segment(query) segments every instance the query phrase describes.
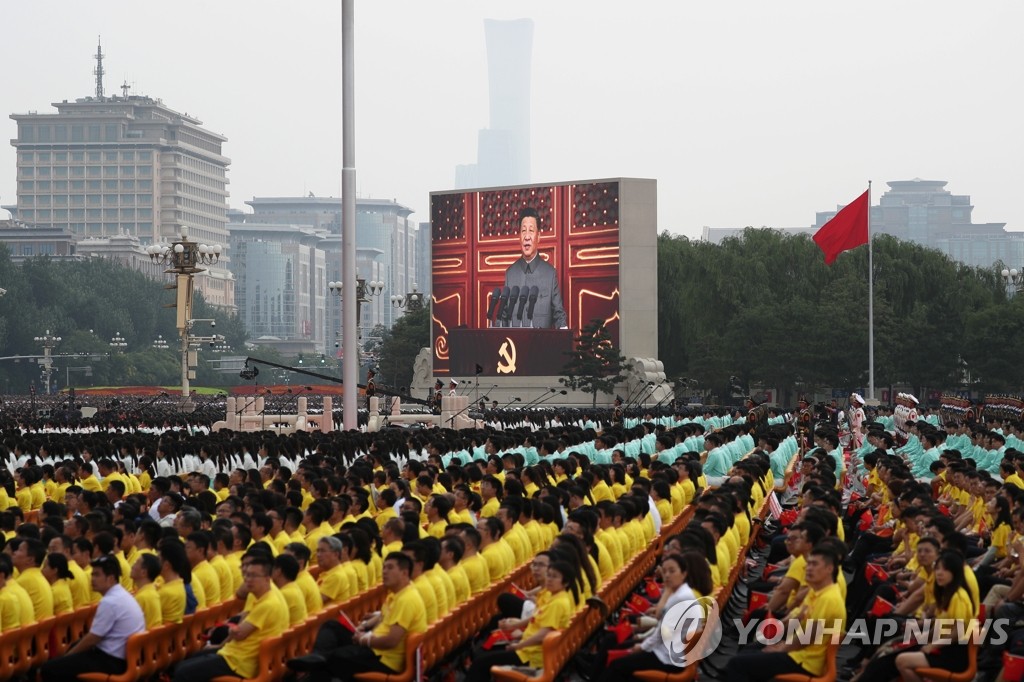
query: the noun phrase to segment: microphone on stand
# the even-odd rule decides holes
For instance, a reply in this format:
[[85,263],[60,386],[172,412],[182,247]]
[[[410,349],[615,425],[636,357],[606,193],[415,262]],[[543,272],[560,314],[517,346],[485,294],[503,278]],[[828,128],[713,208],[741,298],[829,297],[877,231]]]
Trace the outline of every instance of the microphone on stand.
[[633,399],[639,396],[641,390],[643,390],[653,382],[639,383],[633,390],[631,390],[624,402],[623,407],[628,407],[632,404]]
[[496,307],[500,299],[502,291],[501,287],[496,287],[492,293],[488,305],[486,315],[489,327],[492,323],[492,318]]
[[541,394],[536,398],[530,401],[524,405],[522,409],[527,409],[532,407],[545,397],[549,397],[549,393],[553,394],[557,393],[558,389],[556,388],[549,388],[546,392]]
[[508,301],[503,314],[504,326],[508,327],[511,326],[514,309],[520,294],[520,287],[517,285],[511,287]]
[[499,327],[503,326],[503,319],[505,310],[507,306],[511,290],[508,286],[502,287],[495,313],[495,326]]
[[634,406],[639,406],[641,402],[646,403],[646,400],[650,397],[660,384],[655,384],[653,381],[648,383],[649,388],[643,392],[638,397]]
[[527,317],[531,327],[532,327],[535,307],[539,296],[539,290],[538,286],[531,286],[529,293],[529,305],[527,311]]
[[509,407],[513,402],[520,402],[523,400],[519,397],[512,397],[507,403],[500,408],[502,410]]
[[655,385],[653,381],[648,381],[648,382],[641,384],[636,392],[632,394],[629,400],[625,403],[624,407],[636,407],[639,403],[640,400],[648,390]]
[[534,405],[534,407],[541,405],[547,402],[558,395],[562,395],[563,396],[567,395],[568,391],[563,389],[559,391],[555,392],[551,395],[548,396]]
[[462,390],[458,395],[464,395],[468,394],[470,386],[474,383],[473,380],[465,379],[460,384],[460,386],[464,386]]
[[522,322],[524,313],[529,296],[527,288],[524,285],[519,300],[518,308],[516,312],[516,318],[519,328],[523,326]]

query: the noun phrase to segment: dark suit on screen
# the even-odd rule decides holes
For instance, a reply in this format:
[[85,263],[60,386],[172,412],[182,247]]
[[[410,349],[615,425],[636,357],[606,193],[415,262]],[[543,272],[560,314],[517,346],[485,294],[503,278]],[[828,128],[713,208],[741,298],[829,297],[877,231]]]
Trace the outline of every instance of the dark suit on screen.
[[[531,287],[536,285],[539,291],[531,325],[525,312],[521,326],[531,326],[535,328],[559,328],[567,326],[567,319],[559,287],[555,268],[538,256],[529,265],[522,256],[506,269],[505,286]],[[519,322],[513,318],[513,326],[519,326]]]

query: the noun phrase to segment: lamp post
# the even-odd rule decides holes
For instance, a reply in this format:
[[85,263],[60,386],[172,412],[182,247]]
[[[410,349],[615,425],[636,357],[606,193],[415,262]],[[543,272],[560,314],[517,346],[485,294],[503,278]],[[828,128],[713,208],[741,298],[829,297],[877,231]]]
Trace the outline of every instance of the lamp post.
[[403,296],[398,294],[392,295],[390,299],[392,306],[397,309],[405,308],[410,312],[419,311],[423,306],[423,293],[418,291],[417,283],[412,283],[412,291],[407,293]]
[[185,412],[195,407],[190,402],[189,380],[195,376],[194,369],[197,363],[195,352],[190,350],[193,341],[190,337],[193,322],[192,315],[193,287],[195,274],[206,271],[201,265],[212,265],[218,262],[223,249],[221,244],[208,245],[189,240],[187,236],[187,228],[182,226],[181,238],[170,244],[154,244],[147,248],[147,252],[152,262],[168,266],[164,273],[175,275],[175,284],[167,287],[176,289],[176,325],[181,341],[181,359],[182,407]]
[[1016,294],[1024,291],[1024,271],[1020,271],[1015,268],[1008,269],[1004,268],[1000,273],[1008,290],[1009,297],[1012,297]]
[[43,372],[46,395],[50,394],[52,367],[52,350],[62,341],[61,337],[53,335],[49,329],[47,329],[45,335],[34,337],[35,342],[41,344],[44,352],[43,365]]
[[127,345],[126,339],[120,335],[119,330],[109,343],[113,353],[123,352]]
[[[371,302],[373,298],[380,296],[384,288],[384,283],[380,281],[372,281],[368,282],[357,275],[356,283],[357,287],[356,292],[356,326],[359,340],[362,338],[361,315],[362,304]],[[331,294],[336,296],[343,300],[343,281],[332,281],[328,283],[328,287]]]
[[169,349],[168,341],[161,336],[163,335],[159,335],[152,343],[152,347],[159,350],[165,350]]

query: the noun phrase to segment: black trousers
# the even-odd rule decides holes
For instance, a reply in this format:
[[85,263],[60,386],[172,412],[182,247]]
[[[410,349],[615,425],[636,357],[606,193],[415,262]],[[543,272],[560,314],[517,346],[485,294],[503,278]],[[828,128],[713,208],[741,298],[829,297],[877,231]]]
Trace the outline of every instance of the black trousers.
[[472,657],[473,661],[466,674],[465,682],[486,682],[491,679],[491,667],[497,665],[503,665],[520,666],[524,665],[516,652],[506,649],[486,651],[479,648],[474,650]]
[[758,653],[741,653],[729,661],[726,667],[725,678],[731,682],[767,682],[776,676],[782,674],[793,673],[811,675],[785,653]]
[[241,677],[228,664],[222,656],[217,655],[217,649],[209,649],[200,652],[179,663],[175,668],[173,682],[206,682],[220,676],[230,676]]
[[85,652],[62,656],[48,661],[41,667],[41,675],[43,682],[63,682],[76,679],[79,673],[93,672],[111,674],[120,674],[125,672],[127,664],[125,659],[108,655],[97,648],[94,648]]
[[632,673],[637,671],[646,670],[672,672],[680,672],[680,667],[662,663],[653,652],[640,652],[625,656],[614,661],[605,670],[597,682],[613,682],[631,679]]

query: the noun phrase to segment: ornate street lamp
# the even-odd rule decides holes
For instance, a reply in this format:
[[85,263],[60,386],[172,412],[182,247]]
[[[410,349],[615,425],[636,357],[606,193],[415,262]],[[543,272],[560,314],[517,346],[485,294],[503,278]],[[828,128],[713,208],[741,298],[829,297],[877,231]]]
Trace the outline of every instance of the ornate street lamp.
[[190,349],[195,339],[190,338],[192,323],[193,280],[196,274],[206,270],[200,265],[213,265],[219,261],[223,248],[220,244],[201,244],[188,239],[186,227],[182,226],[182,233],[180,239],[170,244],[154,244],[146,248],[152,262],[167,266],[166,273],[175,275],[175,284],[168,287],[176,289],[176,325],[181,341],[181,357],[182,409],[187,412],[194,408],[190,400],[189,382],[195,375],[194,369],[197,364],[196,353]]
[[[356,308],[358,338],[362,339],[361,320],[361,314],[362,304],[371,302],[371,297],[374,298],[380,296],[384,288],[384,283],[380,281],[372,281],[368,282],[357,275]],[[328,283],[328,287],[331,294],[341,299],[343,295],[343,282],[339,281],[332,281]]]
[[403,296],[398,294],[392,295],[390,299],[392,306],[398,309],[404,308],[411,312],[417,311],[423,308],[424,300],[424,294],[418,291],[417,283],[412,283],[412,291],[407,293]]
[[52,366],[53,361],[52,354],[53,349],[62,341],[61,337],[53,335],[49,329],[47,329],[45,335],[34,337],[35,342],[41,344],[44,352],[43,365],[42,371],[45,384],[45,391],[48,396],[50,393]]
[[127,345],[126,339],[120,335],[120,332],[116,332],[115,336],[110,340],[109,345],[114,353],[123,352]]
[[1024,290],[1024,271],[1020,271],[1015,268],[1008,269],[1004,268],[1000,273],[1008,290],[1010,298]]

